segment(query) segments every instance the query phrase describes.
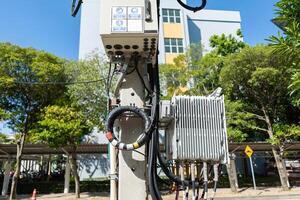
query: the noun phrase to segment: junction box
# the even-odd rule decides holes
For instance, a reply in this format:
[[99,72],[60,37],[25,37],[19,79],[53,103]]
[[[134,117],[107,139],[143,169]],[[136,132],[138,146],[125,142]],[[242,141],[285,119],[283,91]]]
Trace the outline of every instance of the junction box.
[[[224,96],[218,97],[190,96],[175,96],[169,104],[170,108],[161,109],[160,118],[161,121],[165,122],[169,115],[170,122],[166,128],[166,132],[167,142],[166,146],[168,159],[180,160],[214,162],[220,162],[224,164],[227,164],[229,160],[225,113]],[[165,101],[162,105],[169,106]]]
[[102,39],[105,50],[108,56],[112,58],[117,57],[122,57],[126,58],[137,54],[143,58],[150,58],[154,63],[156,55],[158,40],[158,29],[157,10],[156,0],[147,0],[143,1],[139,0],[104,0],[101,12],[102,26],[100,35]]

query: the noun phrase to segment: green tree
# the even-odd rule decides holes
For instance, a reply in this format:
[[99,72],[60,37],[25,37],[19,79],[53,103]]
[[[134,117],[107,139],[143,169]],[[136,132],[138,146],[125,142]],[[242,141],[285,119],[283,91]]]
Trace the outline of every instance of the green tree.
[[0,123],[3,119],[4,121],[4,119],[6,115],[5,111],[4,110],[0,108]]
[[[103,128],[104,123],[106,115],[107,94],[106,87],[107,82],[108,66],[102,58],[97,55],[92,55],[89,59],[81,61],[75,62],[71,62],[67,65],[66,70],[66,74],[68,75],[68,79],[72,82],[79,82],[77,83],[86,82],[83,84],[72,84],[67,86],[67,94],[71,102],[72,106],[80,110],[85,118],[96,127]],[[113,86],[114,82],[110,85]]]
[[10,141],[7,135],[2,133],[0,133],[0,144],[6,144],[10,143]]
[[[23,48],[6,43],[0,43],[0,108],[4,110],[8,115],[8,123],[11,129],[20,134],[17,144],[16,167],[11,188],[11,192],[10,199],[15,198],[17,182],[19,177],[22,153],[26,136],[36,122],[40,109],[54,102],[64,94],[65,88],[63,85],[55,84],[51,84],[54,82],[65,82],[64,69],[63,68],[65,61],[48,53],[30,48]],[[39,84],[42,82],[46,82],[50,84]]]
[[277,36],[270,36],[269,40],[274,48],[274,52],[282,56],[282,58],[289,62],[299,66],[300,60],[300,0],[281,0],[276,3],[276,13],[277,15],[273,22],[277,23],[282,29],[284,34],[283,35],[279,33]]
[[219,55],[214,52],[211,52],[202,57],[197,63],[197,68],[196,68],[192,71],[192,75],[194,84],[190,91],[190,94],[195,95],[207,95],[214,91],[216,88],[220,86],[219,83],[219,74],[221,69],[222,69],[224,57]]
[[38,121],[36,129],[32,132],[34,140],[41,143],[45,143],[54,148],[67,146],[71,147],[70,158],[70,163],[71,169],[75,179],[75,189],[76,197],[80,199],[80,187],[79,176],[77,171],[76,156],[76,148],[78,144],[80,144],[84,136],[90,133],[92,127],[90,123],[86,120],[82,113],[75,109],[67,106],[49,106],[42,110],[44,111],[39,121]]
[[294,74],[292,78],[292,82],[289,86],[290,94],[293,100],[293,102],[296,106],[300,107],[300,72],[298,72]]
[[274,48],[274,52],[280,56],[293,67],[295,68],[295,75],[293,76],[291,85],[289,86],[291,95],[296,106],[300,106],[300,71],[299,73],[300,65],[300,1],[296,0],[281,0],[275,4],[277,17],[273,21],[280,26],[283,31],[283,35],[279,33],[277,36],[271,36],[268,40]]
[[[283,150],[285,149],[287,144],[291,141],[299,140],[300,136],[300,126],[298,125],[292,124],[294,125],[282,124],[274,124],[273,127],[274,133],[275,133],[273,137],[268,140],[271,144],[278,146],[281,146],[281,148],[279,149]],[[284,151],[280,151],[281,155],[283,155]]]
[[239,100],[234,101],[230,101],[230,100],[226,98],[225,102],[226,108],[227,129],[228,139],[231,142],[243,142],[247,139],[249,135],[248,136],[249,129],[256,123],[254,122],[253,121],[253,114],[244,111],[245,106],[243,102]]
[[[233,101],[240,100],[244,105],[244,112],[249,113],[256,119],[256,123],[250,126],[251,128],[266,135],[267,137],[271,139],[275,137],[276,133],[273,128],[274,125],[279,122],[284,123],[297,124],[299,119],[294,116],[299,116],[299,110],[293,107],[289,101],[287,89],[291,75],[291,70],[285,66],[286,63],[279,57],[273,54],[272,48],[265,46],[257,46],[252,48],[248,47],[244,49],[238,54],[233,54],[227,57],[224,63],[224,66],[220,74],[220,80],[229,99]],[[283,158],[274,147],[272,149],[279,173],[281,182],[283,189],[288,189],[288,179]],[[282,146],[277,146],[283,151]]]
[[190,70],[188,67],[188,62],[186,56],[187,55],[181,55],[174,59],[174,64],[164,64],[160,65],[160,69],[161,81],[163,84],[163,90],[165,90],[167,94],[166,98],[170,99],[174,94],[182,94],[186,92],[186,88],[188,80],[192,77],[192,73],[191,75]]
[[227,36],[224,34],[219,35],[215,35],[210,38],[210,45],[213,49],[213,53],[216,53],[217,55],[224,56],[238,52],[246,46],[246,44],[242,41],[243,37],[243,35],[240,29],[238,29],[236,33],[238,35],[236,36],[231,35]]

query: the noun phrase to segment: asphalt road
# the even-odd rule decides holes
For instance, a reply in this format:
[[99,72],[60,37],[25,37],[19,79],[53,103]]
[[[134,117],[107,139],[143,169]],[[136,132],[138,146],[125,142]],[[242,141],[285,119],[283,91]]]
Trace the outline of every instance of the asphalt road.
[[269,196],[253,197],[231,197],[221,198],[217,198],[214,200],[300,200],[300,195],[294,195],[290,194],[292,195],[280,196],[282,195],[278,196]]

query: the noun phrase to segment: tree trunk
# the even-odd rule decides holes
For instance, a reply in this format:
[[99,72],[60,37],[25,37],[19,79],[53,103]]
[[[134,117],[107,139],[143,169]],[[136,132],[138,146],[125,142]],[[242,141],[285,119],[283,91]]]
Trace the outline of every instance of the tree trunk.
[[74,177],[75,181],[75,192],[76,198],[80,198],[80,182],[78,173],[77,169],[76,156],[76,154],[74,150],[71,154],[71,159],[69,160],[72,173]]
[[237,193],[238,184],[237,179],[236,168],[234,155],[230,155],[230,164],[225,167],[227,167],[227,171],[230,184],[230,187],[232,192]]
[[21,160],[24,146],[26,134],[24,133],[22,133],[19,142],[17,142],[17,147],[16,164],[16,168],[13,177],[11,186],[11,190],[9,199],[12,200],[16,198],[17,184],[20,175],[21,165]]
[[[285,162],[283,158],[277,151],[275,148],[276,147],[272,147],[273,156],[274,156],[278,172],[280,179],[281,185],[283,190],[285,191],[289,190],[289,181],[286,169]],[[270,118],[267,113],[265,109],[263,109],[263,110],[265,117],[268,129],[268,134],[271,139],[274,135],[272,125]]]
[[283,190],[285,191],[289,190],[289,181],[287,173],[285,164],[285,160],[282,157],[273,146],[272,150],[276,163],[276,164],[278,171],[282,187]]
[[49,154],[48,161],[47,162],[47,166],[45,167],[47,167],[46,171],[47,173],[47,177],[46,181],[49,182],[51,177],[51,154]]

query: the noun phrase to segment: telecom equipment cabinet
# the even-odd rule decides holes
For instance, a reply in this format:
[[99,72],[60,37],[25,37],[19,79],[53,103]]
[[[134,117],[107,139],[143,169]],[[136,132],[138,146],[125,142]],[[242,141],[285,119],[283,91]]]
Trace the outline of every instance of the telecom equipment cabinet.
[[108,56],[124,56],[125,58],[137,54],[145,58],[152,58],[153,62],[155,61],[158,41],[158,29],[157,10],[156,0],[148,0],[144,1],[138,0],[104,0],[101,12],[102,23],[101,32],[100,33],[104,46],[106,52]]
[[177,96],[172,98],[173,119],[167,129],[167,155],[169,159],[179,160],[220,162],[224,164],[228,163],[228,144],[226,130],[226,124],[224,102],[224,97],[212,97],[190,96]]

